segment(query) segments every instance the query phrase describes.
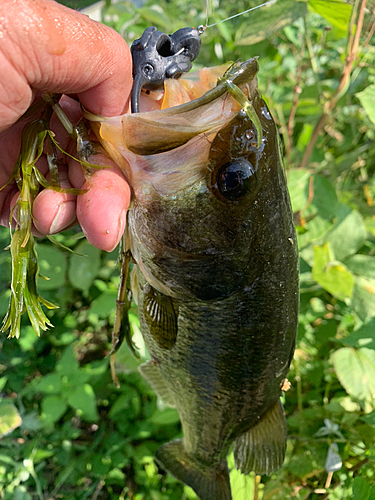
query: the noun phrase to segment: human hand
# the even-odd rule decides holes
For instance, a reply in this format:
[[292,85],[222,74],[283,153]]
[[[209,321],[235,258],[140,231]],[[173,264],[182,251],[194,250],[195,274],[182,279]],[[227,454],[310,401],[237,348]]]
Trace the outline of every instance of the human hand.
[[[132,84],[130,51],[125,41],[113,30],[51,0],[1,0],[0,5],[0,120],[0,187],[7,183],[18,157],[22,129],[26,120],[17,121],[29,107],[42,91],[66,94],[61,101],[61,105],[72,122],[77,123],[82,117],[80,103],[91,112],[105,116],[121,115],[128,110],[128,99]],[[130,202],[130,189],[121,172],[112,161],[102,154],[89,157],[90,164],[111,165],[110,169],[97,170],[86,182],[79,164],[73,160],[64,156],[59,170],[62,187],[90,188],[85,194],[77,196],[45,189],[38,194],[33,204],[35,234],[43,235],[56,233],[74,224],[77,218],[88,240],[98,248],[109,251],[114,249],[122,235],[125,225],[126,211]],[[0,193],[0,223],[8,226],[10,211],[18,198],[19,192],[15,182],[10,182]],[[51,123],[57,141],[64,150],[74,155],[75,145],[58,120],[54,119]],[[45,176],[48,171],[47,160],[42,156],[36,165]]]

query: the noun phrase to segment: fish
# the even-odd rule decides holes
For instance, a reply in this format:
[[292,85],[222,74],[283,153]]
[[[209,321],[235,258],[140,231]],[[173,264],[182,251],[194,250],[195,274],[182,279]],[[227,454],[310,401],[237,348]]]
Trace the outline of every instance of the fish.
[[[294,351],[298,316],[298,256],[296,238],[277,128],[268,108],[257,87],[258,60],[253,58],[225,69],[202,70],[197,82],[185,79],[165,81],[165,92],[147,92],[140,96],[140,113],[108,118],[87,114],[93,128],[104,148],[121,168],[132,188],[132,202],[127,215],[126,245],[134,263],[131,281],[134,297],[138,305],[141,331],[151,359],[140,366],[140,372],[165,404],[178,409],[184,438],[165,443],[156,451],[156,460],[160,466],[193,489],[201,500],[231,500],[231,493],[227,457],[233,447],[235,466],[243,473],[267,474],[281,467],[284,460],[287,436],[286,420],[280,399]],[[256,113],[261,127],[261,132],[228,90],[228,81],[239,87]]]

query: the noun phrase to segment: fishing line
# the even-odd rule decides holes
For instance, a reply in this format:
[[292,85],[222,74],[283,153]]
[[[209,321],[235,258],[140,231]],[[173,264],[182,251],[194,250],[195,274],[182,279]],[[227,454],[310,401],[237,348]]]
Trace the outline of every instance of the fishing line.
[[277,0],[272,0],[246,10],[229,17],[223,20],[217,22],[210,25],[208,25],[208,0],[206,0],[206,9],[207,14],[206,19],[206,25],[201,25],[197,28],[200,34],[207,30],[207,29],[222,23],[240,16],[257,9],[266,6],[273,4],[277,2]]
[[209,11],[209,0],[206,0],[206,21],[205,26],[208,27]]

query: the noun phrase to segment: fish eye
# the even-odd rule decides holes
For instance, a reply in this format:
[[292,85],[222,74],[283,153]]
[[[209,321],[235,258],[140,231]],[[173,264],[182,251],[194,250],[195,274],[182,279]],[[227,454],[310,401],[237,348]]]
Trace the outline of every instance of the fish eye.
[[216,185],[222,196],[231,201],[236,201],[242,199],[251,191],[253,191],[256,181],[255,168],[246,158],[240,158],[227,163],[220,167],[217,173],[217,178]]

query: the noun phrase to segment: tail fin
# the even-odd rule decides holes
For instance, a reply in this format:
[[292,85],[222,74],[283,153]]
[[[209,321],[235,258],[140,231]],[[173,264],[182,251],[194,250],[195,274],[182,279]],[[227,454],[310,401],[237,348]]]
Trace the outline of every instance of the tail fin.
[[210,468],[196,460],[194,457],[186,453],[182,440],[176,440],[168,443],[159,448],[156,453],[156,460],[169,472],[174,476],[192,488],[201,500],[232,500],[230,486],[228,468],[226,462],[221,463],[216,469]]

